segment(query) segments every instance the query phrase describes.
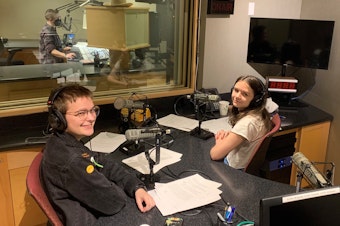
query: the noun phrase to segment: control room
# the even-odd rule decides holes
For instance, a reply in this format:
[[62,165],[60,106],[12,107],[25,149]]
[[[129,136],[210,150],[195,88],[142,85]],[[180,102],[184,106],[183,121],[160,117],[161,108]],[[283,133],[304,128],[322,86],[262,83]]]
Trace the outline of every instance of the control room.
[[[74,225],[58,212],[56,224],[31,191],[28,182],[33,163],[43,152],[60,127],[54,128],[50,120],[55,113],[51,106],[66,86],[81,86],[90,91],[92,108],[75,112],[74,116],[84,113],[86,119],[94,116],[93,133],[79,139],[85,149],[105,155],[117,162],[128,172],[139,177],[145,187],[145,197],[152,197],[155,202],[153,209],[141,211],[149,206],[145,200],[142,207],[138,207],[138,198],[127,197],[125,207],[113,214],[95,215],[97,225],[274,225],[279,216],[268,210],[276,203],[275,208],[286,208],[282,200],[292,199],[291,207],[297,214],[298,208],[294,204],[297,199],[304,205],[308,202],[327,206],[329,196],[334,198],[329,207],[339,212],[340,186],[340,140],[335,137],[340,131],[339,99],[336,85],[340,83],[340,66],[336,63],[340,57],[338,38],[340,17],[338,11],[340,4],[337,0],[324,1],[310,0],[97,0],[76,1],[70,0],[26,0],[0,0],[0,137],[0,183],[0,217],[6,225],[44,225],[49,224]],[[237,125],[228,120],[237,107],[236,94],[240,76],[254,76],[263,86],[263,96],[254,95],[254,100],[263,102],[273,125],[264,135],[254,141],[259,142],[252,158],[257,161],[255,167],[250,159],[246,166],[234,167],[230,155],[236,148],[220,157],[214,150],[219,150],[221,131],[232,134]],[[215,200],[173,210],[161,201],[161,190],[171,183],[198,176],[220,185],[220,192]],[[49,29],[48,8],[54,13],[53,26],[58,44],[49,51],[43,50],[45,29]],[[297,225],[309,218],[319,225],[339,220],[331,210],[326,217],[330,220],[321,223],[309,214],[292,215]],[[256,29],[263,27],[263,36],[267,42],[265,47],[254,47]],[[146,159],[146,172],[132,164],[138,155]],[[100,162],[90,159],[95,172],[102,170]],[[183,192],[194,191],[183,183]],[[262,149],[266,152],[260,157],[254,155]],[[168,158],[178,156],[182,156],[170,163]],[[67,120],[63,133],[71,126]],[[134,214],[135,218],[127,219],[126,214]],[[326,191],[321,194],[314,195],[316,191]],[[68,113],[62,112],[63,121]],[[287,209],[280,213],[291,214]],[[96,151],[106,145],[105,150]]]

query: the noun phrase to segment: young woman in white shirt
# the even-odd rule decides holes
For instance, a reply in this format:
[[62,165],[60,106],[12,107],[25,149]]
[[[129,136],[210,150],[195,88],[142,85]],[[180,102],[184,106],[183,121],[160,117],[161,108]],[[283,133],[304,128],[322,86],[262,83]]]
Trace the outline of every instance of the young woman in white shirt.
[[228,113],[229,119],[232,129],[229,131],[222,130],[216,133],[215,138],[216,144],[210,149],[210,155],[212,160],[220,160],[224,159],[225,164],[237,169],[243,169],[246,165],[260,140],[272,127],[270,116],[266,109],[267,89],[260,79],[254,76],[246,75],[248,76],[242,76],[237,79],[232,90],[231,97],[231,105]]

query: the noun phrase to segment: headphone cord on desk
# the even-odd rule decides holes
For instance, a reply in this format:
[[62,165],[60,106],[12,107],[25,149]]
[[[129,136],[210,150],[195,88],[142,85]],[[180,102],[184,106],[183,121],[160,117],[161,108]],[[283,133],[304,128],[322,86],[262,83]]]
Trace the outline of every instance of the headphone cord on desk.
[[212,226],[214,225],[214,223],[212,217],[208,212],[205,207],[204,209],[203,207],[202,212],[207,215],[208,219],[210,219],[210,222]]
[[168,166],[164,167],[170,172],[167,172],[162,169],[161,170],[163,173],[170,177],[174,179],[178,179],[178,176],[174,173],[172,172]]

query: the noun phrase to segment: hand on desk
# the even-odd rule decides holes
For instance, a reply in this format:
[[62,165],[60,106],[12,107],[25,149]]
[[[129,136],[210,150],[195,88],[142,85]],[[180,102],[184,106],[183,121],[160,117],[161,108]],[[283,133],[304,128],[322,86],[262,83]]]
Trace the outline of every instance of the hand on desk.
[[153,198],[147,193],[147,191],[142,188],[139,188],[135,193],[135,197],[136,203],[140,211],[144,213],[150,210],[155,206],[155,202]]
[[72,52],[68,52],[70,53],[66,53],[65,55],[67,59],[74,59],[76,56],[76,54]]
[[70,51],[71,49],[71,47],[69,46],[67,46],[63,48],[64,51],[67,52],[65,51]]

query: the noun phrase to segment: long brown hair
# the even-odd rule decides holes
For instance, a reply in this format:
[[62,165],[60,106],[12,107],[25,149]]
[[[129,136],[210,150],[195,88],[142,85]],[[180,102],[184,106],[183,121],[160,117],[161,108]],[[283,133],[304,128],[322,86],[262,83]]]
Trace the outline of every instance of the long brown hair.
[[252,101],[250,103],[248,107],[241,111],[239,111],[237,107],[231,106],[229,117],[229,122],[233,127],[240,119],[249,114],[255,115],[259,115],[264,120],[265,126],[268,130],[269,131],[272,127],[272,125],[269,114],[265,107],[266,105],[267,93],[267,89],[260,79],[254,76],[248,75],[244,76],[240,76],[236,81],[234,85],[238,82],[241,81],[245,81],[250,87],[254,92],[254,97]]

